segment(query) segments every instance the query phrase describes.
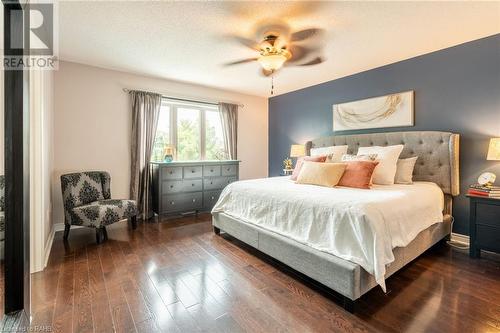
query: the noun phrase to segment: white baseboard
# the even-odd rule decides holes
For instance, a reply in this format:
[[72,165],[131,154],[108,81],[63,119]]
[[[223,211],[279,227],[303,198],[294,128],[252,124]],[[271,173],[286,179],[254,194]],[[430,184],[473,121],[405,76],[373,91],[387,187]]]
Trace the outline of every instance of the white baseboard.
[[[65,224],[63,223],[58,223],[54,224],[54,226],[55,232],[64,231],[65,227]],[[84,227],[78,226],[71,226],[71,229],[75,229],[82,228]]]
[[469,236],[452,232],[451,235],[451,241],[463,244],[469,246],[470,242],[470,240]]
[[44,253],[45,253],[44,264],[44,268],[47,266],[48,260],[50,256],[51,250],[53,244],[55,232],[55,225],[53,225],[50,232],[48,240],[45,246]]

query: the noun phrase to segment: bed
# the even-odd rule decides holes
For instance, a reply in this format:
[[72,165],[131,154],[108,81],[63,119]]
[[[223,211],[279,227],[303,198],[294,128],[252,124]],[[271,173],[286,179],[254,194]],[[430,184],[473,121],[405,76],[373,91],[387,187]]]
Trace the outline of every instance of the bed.
[[346,188],[331,188],[296,184],[287,177],[280,177],[236,182],[225,188],[212,212],[215,233],[223,231],[342,295],[344,308],[354,311],[354,302],[369,290],[378,285],[385,291],[385,279],[451,233],[451,218],[453,196],[459,195],[458,162],[458,135],[446,132],[421,131],[417,132],[399,132],[332,136],[311,141],[306,144],[306,149],[336,145],[349,145],[348,153],[356,153],[359,147],[367,146],[405,144],[400,158],[419,156],[414,171],[414,185],[376,185],[370,190]]

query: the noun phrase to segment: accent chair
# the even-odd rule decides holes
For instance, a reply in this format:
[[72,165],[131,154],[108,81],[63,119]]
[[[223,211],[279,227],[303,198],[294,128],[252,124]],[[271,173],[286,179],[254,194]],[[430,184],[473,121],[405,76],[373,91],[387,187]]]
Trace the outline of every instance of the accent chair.
[[108,238],[106,228],[106,226],[125,219],[129,220],[134,230],[137,226],[137,217],[138,211],[136,202],[133,200],[123,200],[111,199],[110,183],[111,179],[108,172],[100,171],[92,171],[67,174],[61,175],[61,184],[64,207],[65,225],[64,240],[68,239],[71,225],[84,226],[96,229],[96,240],[98,245]]

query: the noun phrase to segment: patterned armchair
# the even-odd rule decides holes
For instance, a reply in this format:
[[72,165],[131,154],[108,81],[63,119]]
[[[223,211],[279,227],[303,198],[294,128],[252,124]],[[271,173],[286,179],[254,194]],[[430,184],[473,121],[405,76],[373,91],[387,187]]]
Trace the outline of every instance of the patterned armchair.
[[136,215],[138,214],[136,202],[132,200],[119,200],[111,199],[110,182],[111,181],[109,173],[100,171],[93,171],[91,172],[86,172],[67,174],[61,176],[61,185],[63,198],[65,218],[65,224],[64,239],[67,241],[71,225],[85,226],[96,229],[96,239],[98,244],[107,239],[106,226],[124,219],[129,219],[134,230],[137,225]]

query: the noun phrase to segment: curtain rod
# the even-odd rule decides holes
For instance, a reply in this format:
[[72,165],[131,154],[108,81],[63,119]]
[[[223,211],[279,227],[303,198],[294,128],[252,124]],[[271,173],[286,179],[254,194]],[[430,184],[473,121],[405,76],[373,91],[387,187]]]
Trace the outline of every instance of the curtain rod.
[[[212,105],[219,105],[218,103],[214,102],[210,102],[206,101],[196,100],[184,98],[173,97],[167,96],[162,94],[162,97],[165,98],[173,100],[189,102],[200,103]],[[132,90],[127,88],[123,88],[123,91],[127,93],[131,92]],[[234,103],[232,104],[237,104],[239,107],[244,108],[244,104],[238,103]],[[145,90],[141,90],[139,91],[143,91]],[[148,92],[150,91],[146,91],[144,92]]]

